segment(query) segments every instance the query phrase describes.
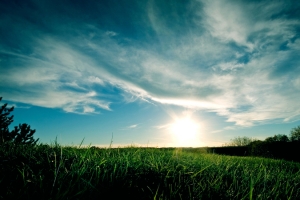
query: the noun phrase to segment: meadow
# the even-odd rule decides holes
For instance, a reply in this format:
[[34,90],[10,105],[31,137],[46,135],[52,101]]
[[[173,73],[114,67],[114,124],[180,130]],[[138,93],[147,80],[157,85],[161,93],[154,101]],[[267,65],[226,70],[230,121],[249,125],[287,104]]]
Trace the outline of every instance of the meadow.
[[34,145],[16,145],[8,143],[0,146],[0,163],[1,173],[0,177],[1,199],[132,199],[300,199],[300,163],[265,158],[228,156],[205,153],[205,149],[157,148],[140,148],[136,147],[99,149],[94,147],[73,147],[61,146],[56,143],[49,145],[42,144]]

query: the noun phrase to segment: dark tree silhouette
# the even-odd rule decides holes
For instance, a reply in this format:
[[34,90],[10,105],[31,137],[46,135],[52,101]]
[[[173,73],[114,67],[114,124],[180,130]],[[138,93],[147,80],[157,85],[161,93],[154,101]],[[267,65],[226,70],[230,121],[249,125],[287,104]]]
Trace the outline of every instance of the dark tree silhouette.
[[288,142],[289,140],[289,138],[285,135],[280,134],[276,135],[272,136],[274,137],[269,137],[264,140],[267,142]]
[[235,138],[230,140],[230,143],[226,144],[226,146],[246,146],[250,144],[252,142],[256,140],[257,139],[253,139],[248,137],[243,136],[245,137],[235,137]]
[[288,136],[280,134],[277,134],[279,135],[275,135],[277,136],[277,140],[281,142],[288,142],[289,140]]
[[[5,108],[7,107],[7,103],[3,105],[2,104],[0,111],[0,143],[4,143],[4,142],[13,140],[13,137],[9,132],[8,126],[13,122],[13,115],[11,116],[9,116],[11,111],[13,111],[14,107],[9,108]],[[2,99],[2,97],[0,97],[0,102]]]
[[11,133],[14,137],[14,143],[19,144],[31,144],[35,145],[39,139],[35,140],[33,138],[33,134],[34,134],[36,130],[31,130],[29,125],[25,123],[21,124],[23,125],[19,124],[19,128],[18,126],[15,126],[13,131],[11,131]]
[[[0,144],[6,143],[8,142],[12,142],[16,144],[31,144],[35,145],[39,139],[35,140],[33,139],[33,135],[35,132],[35,130],[31,130],[29,125],[24,123],[14,127],[14,130],[10,132],[8,127],[13,121],[13,115],[9,116],[12,111],[13,111],[14,107],[8,108],[7,107],[7,103],[5,103],[5,104],[1,106],[0,113]],[[0,97],[0,102],[2,99],[2,97]]]
[[296,141],[300,142],[300,126],[296,126],[298,127],[293,128],[290,133],[290,140],[292,141]]

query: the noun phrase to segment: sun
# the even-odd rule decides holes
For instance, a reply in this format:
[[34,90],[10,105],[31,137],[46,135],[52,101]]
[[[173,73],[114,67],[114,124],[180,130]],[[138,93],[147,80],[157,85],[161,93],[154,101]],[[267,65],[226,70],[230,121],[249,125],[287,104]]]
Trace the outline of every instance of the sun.
[[199,123],[196,122],[190,118],[186,117],[186,118],[177,119],[174,123],[172,123],[170,128],[175,140],[177,146],[191,146],[198,140],[199,128],[200,128]]

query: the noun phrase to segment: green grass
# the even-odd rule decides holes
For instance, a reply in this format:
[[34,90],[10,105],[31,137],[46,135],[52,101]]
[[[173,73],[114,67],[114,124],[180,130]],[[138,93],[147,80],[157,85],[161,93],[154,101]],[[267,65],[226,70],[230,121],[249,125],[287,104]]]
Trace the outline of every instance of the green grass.
[[2,191],[0,195],[0,199],[30,199],[34,198],[43,199],[300,199],[300,164],[281,160],[275,160],[263,158],[225,156],[201,153],[187,149],[136,148],[138,147],[100,149],[73,147],[63,147],[55,143],[51,145],[37,145],[33,147],[5,145],[0,147],[0,186]]

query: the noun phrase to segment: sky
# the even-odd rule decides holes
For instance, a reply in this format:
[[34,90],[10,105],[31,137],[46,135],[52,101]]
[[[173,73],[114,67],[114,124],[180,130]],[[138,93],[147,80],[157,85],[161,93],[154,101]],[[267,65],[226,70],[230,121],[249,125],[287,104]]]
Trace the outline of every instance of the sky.
[[244,136],[261,140],[276,134],[289,134],[291,129],[300,124],[300,1],[294,0],[279,1],[237,0],[112,0],[108,1],[34,0],[0,0],[0,96],[4,98],[1,102],[14,107],[14,121],[10,128],[21,123],[26,123],[36,130],[35,138],[40,138],[41,143],[52,143],[56,140],[62,145],[85,145],[122,147],[130,145],[163,147],[176,146],[196,147],[205,146],[220,146],[234,138]]

